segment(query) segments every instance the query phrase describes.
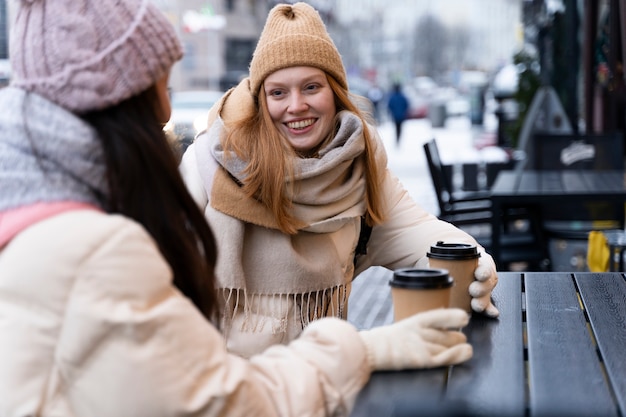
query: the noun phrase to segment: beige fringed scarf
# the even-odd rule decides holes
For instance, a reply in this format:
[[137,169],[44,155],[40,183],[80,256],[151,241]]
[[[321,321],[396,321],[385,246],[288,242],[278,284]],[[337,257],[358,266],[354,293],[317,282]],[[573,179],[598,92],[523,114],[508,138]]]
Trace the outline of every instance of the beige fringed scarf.
[[[214,172],[209,201],[206,213],[218,242],[219,254],[216,272],[225,303],[223,326],[224,331],[261,332],[270,330],[274,333],[299,331],[312,320],[325,316],[345,317],[350,285],[353,275],[353,257],[360,230],[360,219],[365,211],[365,181],[364,144],[361,121],[353,113],[343,112],[338,115],[340,122],[340,128],[335,138],[321,150],[319,159],[298,159],[294,161],[296,175],[292,198],[294,214],[301,222],[300,232],[292,236],[281,233],[268,209],[257,201],[246,197],[234,179],[245,181],[242,172],[245,164],[233,156],[225,158],[219,139],[223,131],[223,121],[217,117],[205,136],[197,138],[195,146],[197,158],[203,180],[207,181],[206,168],[211,157],[220,165]],[[238,329],[231,329],[231,322],[238,322]],[[244,315],[243,320],[237,318],[238,313]]]

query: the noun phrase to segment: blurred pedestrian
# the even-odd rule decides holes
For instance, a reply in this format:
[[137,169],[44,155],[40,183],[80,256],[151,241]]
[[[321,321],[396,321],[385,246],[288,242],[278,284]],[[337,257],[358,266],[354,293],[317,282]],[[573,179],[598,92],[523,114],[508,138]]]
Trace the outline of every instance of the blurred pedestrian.
[[395,126],[396,140],[396,144],[399,146],[401,138],[403,124],[407,118],[409,107],[409,102],[406,96],[402,91],[402,87],[400,83],[393,83],[392,91],[389,96],[387,106]]
[[473,353],[459,329],[468,323],[467,313],[457,309],[443,309],[416,315],[396,324],[361,332],[345,321],[329,318],[316,321],[292,345],[274,347],[248,361],[229,353],[214,321],[222,306],[215,288],[214,268],[217,254],[213,234],[182,181],[176,159],[161,128],[171,115],[167,86],[171,66],[182,57],[182,48],[173,26],[149,0],[20,1],[11,35],[12,84],[0,91],[0,357],[0,414],[4,416],[302,416],[348,416],[357,395],[372,371],[441,366],[463,362]]
[[[341,58],[317,11],[301,1],[293,5],[279,5],[271,10],[250,64],[250,77],[228,92],[210,112],[207,132],[198,136],[182,157],[181,170],[190,190],[216,233],[221,253],[217,266],[220,293],[227,304],[221,315],[230,351],[249,356],[273,344],[288,343],[314,320],[326,316],[346,317],[352,279],[370,266],[379,265],[392,269],[427,264],[426,252],[437,239],[478,244],[469,234],[428,213],[414,202],[387,166],[387,155],[375,126],[369,124],[364,113],[350,98],[346,74]],[[474,309],[492,316],[499,314],[489,298],[498,278],[493,259],[481,248],[480,267],[476,271]]]

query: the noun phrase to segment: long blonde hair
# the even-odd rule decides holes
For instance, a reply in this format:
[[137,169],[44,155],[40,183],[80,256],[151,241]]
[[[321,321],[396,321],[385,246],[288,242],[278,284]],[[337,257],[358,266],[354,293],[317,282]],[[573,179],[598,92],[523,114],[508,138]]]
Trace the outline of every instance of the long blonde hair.
[[[265,95],[259,94],[257,100],[258,111],[250,117],[230,123],[223,144],[226,153],[233,152],[242,160],[247,162],[243,190],[248,197],[257,199],[271,211],[281,231],[288,234],[297,234],[299,221],[291,214],[292,201],[288,198],[288,187],[294,185],[294,167],[292,162],[297,156],[296,152],[275,127],[268,110]],[[325,75],[334,94],[337,113],[344,110],[354,113],[362,122],[365,145],[366,185],[366,221],[371,227],[384,221],[381,193],[382,173],[376,162],[375,151],[376,145],[368,127],[367,121],[372,119],[350,99],[350,93],[339,85],[333,77],[327,74]],[[321,146],[328,142],[336,133],[338,126],[338,119],[337,125],[331,135],[322,142]]]

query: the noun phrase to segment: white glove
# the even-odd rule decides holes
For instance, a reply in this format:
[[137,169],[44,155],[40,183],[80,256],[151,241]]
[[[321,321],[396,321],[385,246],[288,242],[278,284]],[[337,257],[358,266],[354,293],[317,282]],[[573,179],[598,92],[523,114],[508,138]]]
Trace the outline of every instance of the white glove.
[[477,267],[474,273],[475,281],[470,284],[469,288],[469,292],[472,297],[471,304],[472,309],[479,313],[483,313],[488,316],[494,318],[499,316],[499,311],[492,302],[491,297],[491,293],[497,284],[498,278],[495,262],[491,256],[485,252],[481,252]]
[[469,315],[461,309],[435,309],[417,314],[392,324],[359,332],[366,347],[369,362],[373,370],[396,370],[420,368],[430,368],[457,364],[465,361],[472,357],[473,351],[465,336],[459,329],[467,325],[469,321]]

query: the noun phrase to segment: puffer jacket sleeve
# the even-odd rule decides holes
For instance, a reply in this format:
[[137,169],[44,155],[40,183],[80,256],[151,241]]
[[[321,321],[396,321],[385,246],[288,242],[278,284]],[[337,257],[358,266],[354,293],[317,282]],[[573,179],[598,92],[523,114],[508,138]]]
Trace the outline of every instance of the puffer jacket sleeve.
[[345,321],[325,318],[308,327],[299,339],[286,346],[275,346],[248,361],[227,353],[223,337],[172,284],[172,273],[150,236],[137,224],[119,216],[84,214],[93,217],[87,223],[99,225],[96,232],[89,233],[83,246],[93,251],[78,266],[78,276],[69,295],[63,327],[56,355],[58,371],[52,378],[51,391],[65,397],[74,415],[111,417],[128,416],[307,416],[348,415],[358,392],[368,380],[370,373],[364,346],[355,328]]
[[425,256],[431,245],[439,241],[477,244],[474,238],[464,231],[449,223],[439,219],[426,211],[413,200],[404,188],[397,177],[387,169],[383,183],[383,200],[386,205],[386,222],[373,227],[367,250],[367,255],[360,257],[356,266],[355,276],[371,266],[383,266],[392,270],[404,267],[412,267],[425,262]]

